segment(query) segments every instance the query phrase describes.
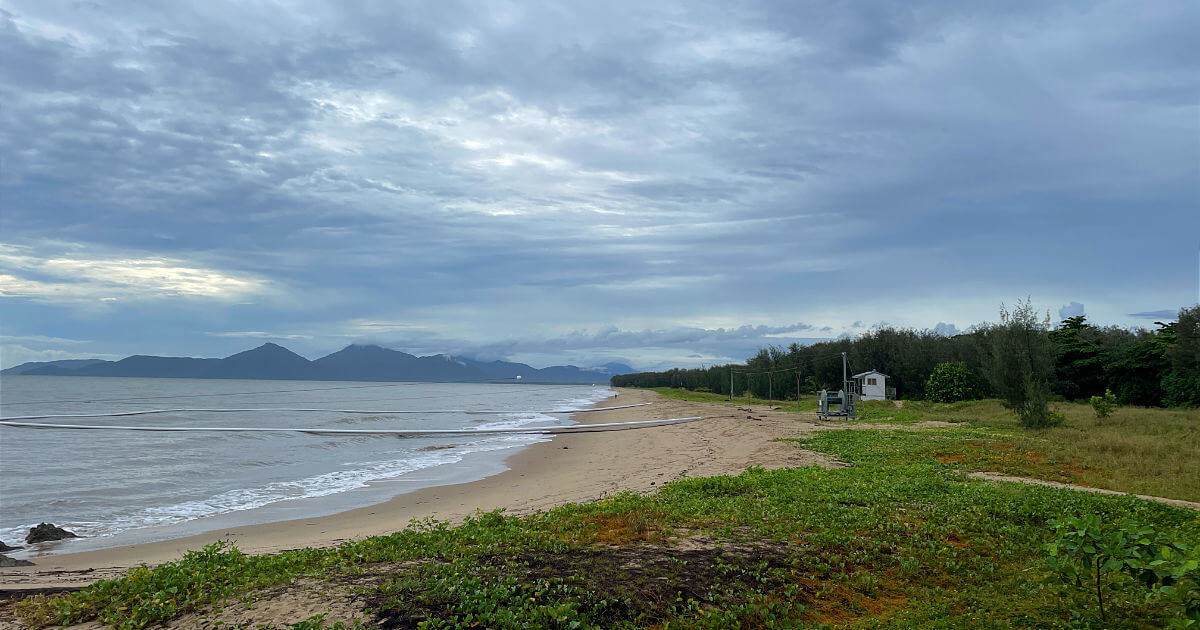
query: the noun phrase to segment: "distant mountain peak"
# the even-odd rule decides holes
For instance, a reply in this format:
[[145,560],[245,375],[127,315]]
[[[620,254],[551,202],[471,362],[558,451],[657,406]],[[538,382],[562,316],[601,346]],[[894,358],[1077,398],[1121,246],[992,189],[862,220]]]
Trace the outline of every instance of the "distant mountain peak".
[[599,369],[570,366],[554,366],[538,369],[525,364],[498,360],[487,362],[445,354],[440,354],[421,357],[373,344],[350,344],[336,352],[312,361],[276,343],[266,342],[257,347],[219,359],[134,355],[115,362],[96,360],[24,364],[4,374],[23,373],[42,376],[91,376],[181,378],[213,378],[411,382],[479,382],[488,380],[507,381],[520,377],[526,382],[569,383],[594,383],[605,379],[608,375]]
[[300,359],[307,362],[308,360],[283,346],[270,342],[261,345],[255,348],[241,352],[225,357],[225,359],[243,359],[253,357],[283,357]]

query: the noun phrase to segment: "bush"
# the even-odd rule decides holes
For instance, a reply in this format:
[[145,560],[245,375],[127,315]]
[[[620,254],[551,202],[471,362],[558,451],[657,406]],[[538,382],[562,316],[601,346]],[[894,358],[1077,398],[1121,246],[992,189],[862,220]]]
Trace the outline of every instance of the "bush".
[[1110,389],[1106,389],[1104,396],[1091,396],[1090,403],[1098,419],[1108,418],[1117,407],[1117,401],[1116,397]]
[[979,376],[963,362],[946,362],[936,365],[925,385],[925,393],[928,400],[945,403],[969,400],[976,400],[983,397],[983,387]]

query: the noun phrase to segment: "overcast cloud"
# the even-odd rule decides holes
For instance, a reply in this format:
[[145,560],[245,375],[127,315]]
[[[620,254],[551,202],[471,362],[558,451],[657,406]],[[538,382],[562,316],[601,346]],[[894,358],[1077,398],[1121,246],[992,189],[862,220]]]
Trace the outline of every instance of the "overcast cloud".
[[181,2],[166,4],[0,0],[0,296],[3,362],[146,353],[222,356],[271,339],[314,358],[354,341],[376,341],[421,354],[451,352],[547,363],[627,360],[641,368],[743,359],[757,347],[855,333],[882,322],[950,333],[996,317],[1000,304],[1030,295],[1036,306],[1109,324],[1136,325],[1197,300],[1200,227],[1199,5],[1193,2],[1117,3],[978,2],[848,3],[459,3],[397,4]]

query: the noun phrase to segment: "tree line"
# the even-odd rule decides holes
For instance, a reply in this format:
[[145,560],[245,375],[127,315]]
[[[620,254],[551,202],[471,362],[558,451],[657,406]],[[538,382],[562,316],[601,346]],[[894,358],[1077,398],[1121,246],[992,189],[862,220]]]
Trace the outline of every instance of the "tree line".
[[1153,329],[1093,325],[1084,316],[1070,317],[1053,326],[1048,312],[1041,318],[1027,299],[1010,310],[1002,308],[999,323],[980,325],[967,332],[952,336],[904,328],[880,327],[853,338],[836,339],[804,346],[764,347],[744,363],[613,376],[613,386],[682,388],[761,398],[790,399],[822,389],[838,390],[842,387],[842,352],[846,353],[850,375],[875,369],[886,374],[901,398],[920,399],[944,397],[943,377],[948,363],[961,384],[957,398],[1000,397],[1023,417],[1026,412],[1036,416],[1050,399],[1085,400],[1111,391],[1121,404],[1145,406],[1200,406],[1200,306],[1181,309],[1175,322],[1156,322]]

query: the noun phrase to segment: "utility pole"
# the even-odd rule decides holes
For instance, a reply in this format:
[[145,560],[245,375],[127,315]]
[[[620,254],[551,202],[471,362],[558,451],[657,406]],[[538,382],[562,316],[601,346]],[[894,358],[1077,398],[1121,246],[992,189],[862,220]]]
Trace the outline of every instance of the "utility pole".
[[847,369],[847,353],[842,351],[843,367],[843,389],[845,388],[845,384],[847,380],[848,376]]
[[734,386],[734,372],[733,367],[731,364],[729,368],[730,383],[729,392],[729,396],[728,400],[731,401],[733,400]]

